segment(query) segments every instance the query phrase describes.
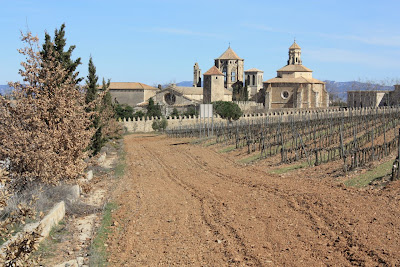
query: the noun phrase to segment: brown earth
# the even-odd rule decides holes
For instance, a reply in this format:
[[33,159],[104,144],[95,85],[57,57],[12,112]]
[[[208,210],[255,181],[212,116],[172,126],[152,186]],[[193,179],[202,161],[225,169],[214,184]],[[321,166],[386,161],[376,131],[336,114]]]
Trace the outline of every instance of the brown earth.
[[278,175],[268,173],[269,167],[264,164],[243,166],[228,157],[209,148],[187,144],[184,140],[167,138],[163,136],[130,135],[125,137],[125,148],[127,152],[127,173],[118,183],[112,197],[119,207],[113,214],[114,227],[107,243],[108,247],[110,266],[155,266],[159,265],[202,266],[311,266],[331,265],[342,266],[356,265],[365,266],[400,266],[400,182],[395,182],[383,189],[359,190],[345,187],[333,179],[322,179],[313,173],[312,177],[304,170]]

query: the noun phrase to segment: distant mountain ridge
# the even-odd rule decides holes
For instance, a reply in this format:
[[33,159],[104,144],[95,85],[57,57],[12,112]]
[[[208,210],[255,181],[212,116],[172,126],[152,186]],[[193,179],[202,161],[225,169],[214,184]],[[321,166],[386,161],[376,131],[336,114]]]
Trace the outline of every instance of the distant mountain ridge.
[[[346,101],[347,95],[347,91],[352,90],[394,90],[394,86],[389,86],[372,83],[353,81],[344,82],[340,82],[325,80],[327,90],[332,93],[335,94],[342,99]],[[13,89],[7,85],[0,85],[0,94],[3,95],[10,93]],[[190,87],[193,85],[193,81],[182,81],[175,84],[178,86]],[[168,85],[167,84],[162,86],[164,87]]]
[[7,85],[0,85],[0,94],[3,95],[10,93],[12,90],[12,88]]

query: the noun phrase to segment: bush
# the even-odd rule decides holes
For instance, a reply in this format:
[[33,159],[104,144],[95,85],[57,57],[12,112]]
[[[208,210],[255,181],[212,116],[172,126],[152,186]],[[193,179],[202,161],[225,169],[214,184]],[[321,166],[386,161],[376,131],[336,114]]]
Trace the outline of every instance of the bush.
[[193,107],[191,107],[187,109],[186,112],[183,113],[184,116],[189,117],[193,117],[198,115],[198,114],[195,108]]
[[173,108],[173,110],[171,114],[169,115],[173,117],[173,116],[178,117],[179,115],[179,113],[177,109],[175,108]]
[[134,111],[132,107],[128,105],[124,104],[116,104],[115,107],[115,111],[116,117],[117,119],[122,118],[120,119],[126,118],[124,119],[132,118],[134,117],[133,113]]
[[138,111],[132,116],[136,119],[143,118],[145,115],[146,114],[142,111]]
[[213,103],[214,111],[223,118],[230,120],[228,121],[234,120],[238,120],[243,114],[243,113],[240,108],[236,103],[224,101],[218,101]]
[[158,131],[164,131],[168,125],[168,122],[166,118],[164,117],[160,120],[154,120],[152,124],[152,126],[153,130]]

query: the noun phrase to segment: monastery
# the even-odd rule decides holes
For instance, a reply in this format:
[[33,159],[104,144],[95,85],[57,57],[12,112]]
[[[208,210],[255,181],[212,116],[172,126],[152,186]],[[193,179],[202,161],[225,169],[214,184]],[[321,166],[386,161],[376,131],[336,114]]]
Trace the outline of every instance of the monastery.
[[133,107],[141,107],[146,106],[148,99],[152,96],[156,103],[163,107],[164,113],[168,115],[174,107],[182,111],[192,107],[197,107],[203,103],[210,103],[216,101],[232,101],[233,87],[238,85],[247,87],[248,99],[254,103],[262,103],[265,109],[300,108],[318,108],[329,107],[329,96],[325,88],[325,83],[312,77],[312,70],[302,65],[301,52],[300,46],[295,42],[289,47],[289,57],[287,65],[277,70],[277,76],[264,82],[263,77],[264,71],[252,67],[244,72],[244,59],[239,57],[229,45],[227,50],[214,60],[214,65],[202,75],[198,62],[193,65],[193,87],[183,87],[172,84],[166,88],[157,88],[139,83],[111,83],[110,92],[115,102],[131,105]]

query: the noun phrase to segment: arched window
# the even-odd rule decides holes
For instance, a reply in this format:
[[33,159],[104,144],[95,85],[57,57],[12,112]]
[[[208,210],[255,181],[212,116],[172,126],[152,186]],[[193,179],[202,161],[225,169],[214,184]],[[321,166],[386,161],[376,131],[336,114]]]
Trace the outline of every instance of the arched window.
[[252,85],[256,85],[256,81],[255,77],[257,76],[253,75],[253,81]]
[[225,67],[223,70],[224,80],[225,84],[227,80],[227,72]]

